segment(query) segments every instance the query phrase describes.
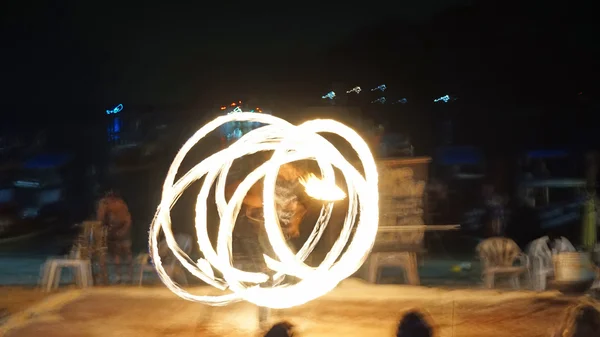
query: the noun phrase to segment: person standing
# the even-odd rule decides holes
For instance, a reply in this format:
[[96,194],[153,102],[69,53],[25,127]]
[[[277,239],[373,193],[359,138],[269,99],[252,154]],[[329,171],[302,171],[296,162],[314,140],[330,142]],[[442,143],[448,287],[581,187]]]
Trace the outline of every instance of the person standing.
[[[235,239],[241,246],[247,258],[251,260],[256,272],[272,274],[265,264],[263,254],[276,257],[270,244],[264,225],[262,191],[262,183],[258,183],[252,187],[243,202],[242,215],[239,219],[238,229],[234,233]],[[304,171],[292,164],[284,164],[280,168],[275,187],[275,200],[277,216],[282,230],[290,246],[290,241],[300,235],[300,225],[307,212],[307,202],[302,197],[300,179],[303,175]],[[270,312],[268,308],[259,307],[259,324],[263,329],[268,322]],[[229,199],[237,187],[239,182],[227,186],[227,199]]]
[[[118,195],[113,191],[108,191],[98,204],[97,211],[97,220],[102,222],[107,229],[107,241],[109,254],[113,257],[116,269],[117,277],[117,283],[121,283],[123,269],[128,268],[129,280],[133,280],[133,270],[131,244],[131,216],[126,202]],[[128,266],[123,266],[123,262]]]
[[488,184],[483,186],[483,193],[484,205],[487,211],[487,216],[486,227],[489,236],[503,236],[505,231],[505,203],[502,197],[496,193],[494,185]]

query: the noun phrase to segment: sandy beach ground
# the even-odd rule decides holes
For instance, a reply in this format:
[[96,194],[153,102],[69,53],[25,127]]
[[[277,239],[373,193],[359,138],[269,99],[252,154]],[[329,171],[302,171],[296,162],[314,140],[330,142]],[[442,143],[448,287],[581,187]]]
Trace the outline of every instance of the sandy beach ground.
[[[356,279],[348,279],[326,296],[301,306],[272,312],[272,322],[287,320],[297,325],[299,336],[311,337],[322,336],[392,336],[398,321],[404,312],[417,308],[431,315],[438,336],[504,336],[517,337],[548,336],[559,320],[565,308],[578,302],[578,298],[563,295],[557,292],[536,293],[525,291],[501,291],[477,289],[458,290],[397,285],[370,285]],[[13,313],[0,327],[0,336],[21,337],[31,336],[64,337],[109,336],[258,336],[257,307],[248,303],[238,303],[222,307],[212,307],[182,300],[163,287],[113,287],[61,291],[45,298],[43,293],[15,288],[2,289],[2,297],[20,297],[5,304]],[[197,294],[217,294],[208,287],[197,287],[190,290]]]
[[3,286],[0,289],[0,317],[6,316],[20,312],[54,294],[55,293],[47,293],[43,292],[39,289],[32,287],[25,287]]

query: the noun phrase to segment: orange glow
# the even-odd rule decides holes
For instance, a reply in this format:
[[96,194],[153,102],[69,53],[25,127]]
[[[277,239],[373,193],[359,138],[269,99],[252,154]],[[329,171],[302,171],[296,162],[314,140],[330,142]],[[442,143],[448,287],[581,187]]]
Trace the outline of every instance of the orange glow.
[[239,102],[238,100],[238,104],[242,104],[242,103],[241,99]]
[[346,194],[334,183],[329,182],[318,178],[312,173],[305,178],[301,178],[300,182],[305,188],[307,194],[311,197],[318,200],[331,201],[335,201],[342,200],[346,198]]
[[220,110],[226,110],[226,106],[222,106],[221,105]]
[[232,101],[231,106],[236,106],[236,104],[237,103],[233,102]]

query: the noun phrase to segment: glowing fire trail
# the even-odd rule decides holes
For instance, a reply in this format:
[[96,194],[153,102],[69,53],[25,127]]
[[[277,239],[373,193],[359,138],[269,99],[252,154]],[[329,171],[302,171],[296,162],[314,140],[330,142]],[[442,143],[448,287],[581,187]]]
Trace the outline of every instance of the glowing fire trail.
[[[341,281],[354,273],[368,257],[377,233],[378,221],[378,173],[373,157],[365,141],[351,128],[332,120],[312,120],[296,126],[271,115],[243,112],[219,117],[199,129],[183,146],[175,157],[164,182],[161,202],[150,227],[150,249],[160,278],[170,290],[182,298],[211,305],[223,305],[236,301],[245,300],[262,307],[286,308],[303,304],[329,292]],[[319,218],[307,241],[295,255],[287,245],[275,212],[274,190],[279,167],[283,164],[304,159],[317,160],[322,178],[309,177],[304,182],[307,192],[317,199],[339,200],[344,193],[336,186],[333,167],[337,167],[342,173],[346,181],[348,196],[348,209],[340,236],[323,262],[317,267],[310,267],[303,262],[312,251],[325,229],[333,208],[333,203],[324,204]],[[266,232],[278,260],[264,257],[268,267],[276,272],[274,279],[281,280],[282,275],[292,275],[301,279],[297,284],[281,284],[271,287],[259,287],[270,278],[264,273],[248,272],[234,268],[231,261],[231,244],[233,228],[244,198],[252,186],[264,176],[263,198]],[[199,246],[205,258],[194,262],[178,247],[171,230],[170,210],[186,188],[203,176],[204,181],[197,198],[195,224]],[[245,121],[262,123],[267,125],[251,131],[229,147],[210,156],[198,164],[176,181],[175,177],[183,160],[192,147],[209,133],[226,122]],[[181,264],[194,275],[210,285],[230,292],[219,296],[195,295],[181,288],[168,277],[158,254],[158,239],[161,229],[164,233],[167,244]],[[239,185],[228,203],[225,198],[226,178],[234,159],[261,151],[274,151],[272,158],[249,174]],[[334,146],[317,133],[335,133],[346,139],[357,153],[365,172],[364,177],[348,162]],[[221,218],[216,252],[209,239],[207,225],[207,200],[211,187],[216,181],[216,204]],[[323,196],[320,192],[323,186],[333,192]],[[220,278],[215,276],[214,268],[224,276]],[[352,240],[348,242],[353,229],[357,230]],[[356,220],[358,212],[362,215]]]

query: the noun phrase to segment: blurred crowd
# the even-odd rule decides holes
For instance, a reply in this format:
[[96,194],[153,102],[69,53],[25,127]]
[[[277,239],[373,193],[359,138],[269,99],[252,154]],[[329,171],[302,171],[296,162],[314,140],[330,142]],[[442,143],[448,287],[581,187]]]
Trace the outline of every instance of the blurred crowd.
[[[582,302],[566,309],[558,325],[549,333],[549,337],[596,337],[600,335],[600,312],[597,304],[583,300]],[[435,330],[435,324],[429,315],[419,310],[411,310],[404,314],[398,324],[396,331],[396,337],[431,337],[439,335]],[[300,337],[294,325],[286,321],[282,321],[274,325],[265,333],[264,337]]]

